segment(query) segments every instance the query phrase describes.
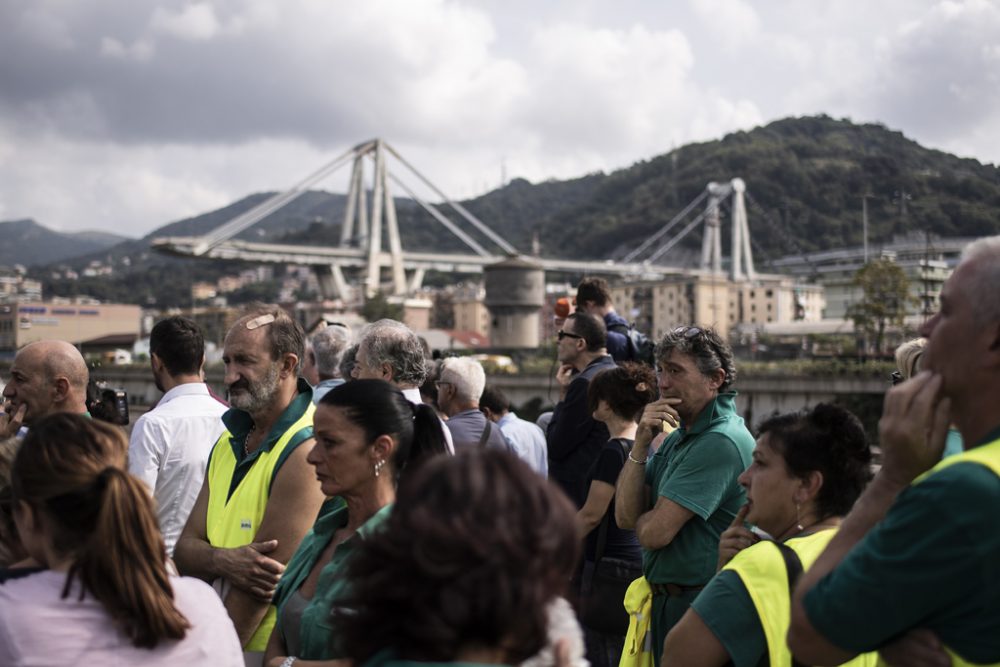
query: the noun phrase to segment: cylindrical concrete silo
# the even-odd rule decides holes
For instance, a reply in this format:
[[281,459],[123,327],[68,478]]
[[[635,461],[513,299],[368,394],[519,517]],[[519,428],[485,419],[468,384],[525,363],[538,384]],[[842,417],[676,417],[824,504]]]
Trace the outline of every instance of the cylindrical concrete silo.
[[484,268],[485,302],[491,317],[489,333],[491,346],[498,348],[536,348],[539,344],[539,325],[540,311],[544,301],[544,272],[539,265],[519,257],[513,257]]

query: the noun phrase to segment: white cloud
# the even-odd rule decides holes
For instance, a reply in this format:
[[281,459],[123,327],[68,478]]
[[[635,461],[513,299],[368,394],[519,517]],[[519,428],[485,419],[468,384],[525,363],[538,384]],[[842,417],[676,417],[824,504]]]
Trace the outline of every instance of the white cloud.
[[187,5],[179,11],[173,11],[159,7],[155,8],[150,23],[151,29],[183,40],[200,41],[212,39],[219,31],[220,25],[216,17],[212,5],[208,3],[196,3]]
[[[71,3],[55,0],[10,0],[0,6],[0,217],[29,217],[62,229],[130,225],[131,234],[238,199],[251,192],[286,187],[358,141],[382,135],[454,197],[469,197],[499,184],[502,161],[509,177],[564,178],[621,167],[691,141],[711,139],[779,117],[821,112],[883,122],[924,142],[1000,162],[1000,22],[998,4],[990,0],[805,3],[788,0],[752,4],[746,0],[691,0],[680,4],[625,0],[612,6],[595,0],[555,0],[542,6],[523,0],[457,3],[445,0],[372,0],[353,4],[309,0],[243,0]],[[346,174],[322,186],[343,191]]]

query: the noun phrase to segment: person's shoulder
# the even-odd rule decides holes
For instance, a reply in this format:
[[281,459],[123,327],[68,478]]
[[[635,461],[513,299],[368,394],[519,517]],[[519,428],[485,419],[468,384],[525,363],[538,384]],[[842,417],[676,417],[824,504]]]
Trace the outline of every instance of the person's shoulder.
[[37,569],[25,574],[14,571],[14,576],[8,576],[0,582],[0,610],[7,610],[14,611],[20,602],[26,602],[30,604],[42,603],[50,597],[48,593],[53,593],[53,597],[58,598],[65,583],[65,575],[46,569]]
[[923,480],[913,485],[907,490],[908,494],[925,501],[932,500],[940,504],[965,508],[994,507],[1000,505],[1000,476],[986,466],[973,461],[965,461],[952,464],[932,473]]

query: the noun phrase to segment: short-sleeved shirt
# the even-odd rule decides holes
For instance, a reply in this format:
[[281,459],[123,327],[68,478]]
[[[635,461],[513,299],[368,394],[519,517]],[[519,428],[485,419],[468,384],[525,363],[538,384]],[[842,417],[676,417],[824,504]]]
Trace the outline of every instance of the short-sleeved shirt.
[[882,521],[869,532],[833,571],[821,579],[803,600],[806,614],[817,631],[833,644],[855,653],[874,650],[911,628],[927,628],[935,632],[945,645],[970,662],[990,664],[1000,660],[1000,477],[982,464],[961,462],[941,470],[901,492]]
[[[615,486],[619,475],[624,465],[627,454],[631,449],[634,441],[626,438],[612,438],[601,450],[588,476],[588,488],[593,481],[599,481]],[[642,555],[641,549],[634,531],[619,528],[615,518],[615,500],[613,496],[603,519],[608,521],[604,557],[615,558],[640,562]],[[600,524],[586,535],[585,556],[588,561],[595,561]]]
[[719,538],[745,501],[745,492],[736,479],[749,466],[754,446],[754,439],[735,410],[735,391],[719,395],[706,406],[690,426],[685,424],[670,434],[657,451],[649,460],[646,472],[646,482],[651,488],[651,508],[660,496],[669,499],[694,513],[668,545],[660,549],[643,551],[645,577],[652,583],[672,583],[684,586],[697,586],[706,584],[715,573]]

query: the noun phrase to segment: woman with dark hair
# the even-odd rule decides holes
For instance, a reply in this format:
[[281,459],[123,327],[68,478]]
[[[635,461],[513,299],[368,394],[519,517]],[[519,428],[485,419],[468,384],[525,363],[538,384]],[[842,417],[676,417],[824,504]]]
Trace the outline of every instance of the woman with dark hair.
[[310,661],[343,657],[343,633],[331,623],[330,609],[353,584],[344,567],[355,552],[383,525],[395,500],[397,482],[431,458],[447,451],[440,422],[431,406],[411,404],[398,389],[381,380],[359,379],[332,389],[322,397],[314,416],[315,445],[307,459],[315,468],[317,477],[327,500],[311,532],[307,534],[285,569],[273,599],[279,615],[264,658],[266,666],[304,664]]
[[[710,581],[665,640],[661,664],[702,667],[732,664],[738,667],[766,664],[776,667],[791,665],[792,658],[785,641],[790,619],[789,579],[795,579],[795,570],[808,569],[823,550],[870,478],[870,451],[862,425],[853,414],[836,405],[820,404],[806,414],[782,414],[761,424],[751,465],[738,479],[748,495],[746,504],[719,540],[720,572]],[[876,654],[864,654],[845,664],[862,666],[875,665]],[[762,540],[744,525],[744,520],[765,533],[768,539]]]
[[514,455],[493,450],[469,450],[452,457],[441,457],[427,463],[400,490],[398,502],[383,531],[363,542],[348,570],[354,584],[348,598],[334,610],[335,622],[344,635],[345,656],[361,667],[389,664],[399,667],[417,662],[451,662],[516,665],[538,653],[547,642],[550,606],[565,590],[579,551],[579,539],[570,502]]
[[607,425],[610,437],[587,474],[588,496],[576,516],[582,532],[586,536],[581,587],[581,594],[585,607],[582,619],[587,649],[587,658],[594,667],[613,667],[619,664],[629,618],[620,603],[616,609],[601,609],[599,615],[614,621],[616,613],[619,617],[620,632],[607,625],[596,627],[600,622],[590,616],[586,608],[596,563],[607,559],[605,566],[612,564],[623,572],[634,571],[634,579],[641,576],[642,552],[634,531],[619,528],[615,518],[614,496],[617,479],[633,446],[639,420],[645,406],[657,398],[656,378],[650,367],[632,362],[627,362],[600,372],[593,377],[588,388],[588,407],[594,419]]
[[77,415],[56,414],[33,424],[17,454],[12,469],[14,516],[24,550],[46,569],[0,585],[0,665],[49,664],[53,665],[112,664],[170,665],[184,664],[243,665],[242,651],[233,626],[217,594],[206,584],[196,579],[172,577],[167,572],[165,549],[148,489],[126,472],[127,439],[119,428]]

